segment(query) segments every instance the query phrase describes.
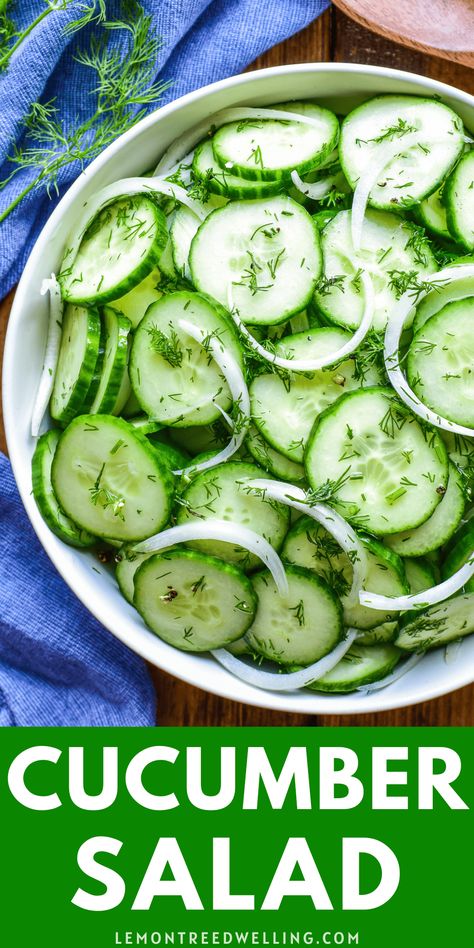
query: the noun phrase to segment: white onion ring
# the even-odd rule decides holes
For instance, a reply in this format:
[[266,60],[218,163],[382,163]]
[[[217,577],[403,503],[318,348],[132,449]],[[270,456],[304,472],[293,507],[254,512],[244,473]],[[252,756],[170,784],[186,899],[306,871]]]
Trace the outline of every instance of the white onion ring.
[[230,107],[219,112],[214,115],[203,120],[172,143],[161,158],[155,170],[155,174],[161,174],[168,173],[171,168],[183,161],[183,157],[203,139],[212,127],[218,127],[234,121],[244,121],[248,119],[274,119],[286,121],[297,121],[321,129],[323,123],[310,116],[283,110],[268,108],[236,107]]
[[398,664],[393,671],[387,676],[377,681],[361,687],[356,690],[362,694],[368,694],[375,691],[381,690],[391,685],[401,678],[415,666],[425,656],[422,654],[414,654],[404,661]]
[[359,178],[354,191],[351,215],[351,229],[353,246],[355,250],[360,250],[362,234],[363,223],[370,194],[379,176],[386,166],[398,155],[403,153],[418,143],[419,132],[409,134],[395,140],[384,143],[372,151],[377,151],[377,156],[371,155],[369,164]]
[[351,555],[356,553],[357,557],[353,564],[353,579],[351,588],[346,597],[346,604],[351,605],[357,603],[359,598],[359,592],[365,581],[367,572],[367,557],[365,549],[352,527],[346,522],[344,518],[329,506],[321,503],[310,505],[305,491],[291,484],[267,479],[248,479],[248,485],[250,489],[263,490],[266,494],[279,502],[302,512],[313,519],[325,528],[347,554]]
[[98,213],[111,202],[130,195],[159,193],[174,199],[180,203],[186,205],[201,221],[205,219],[206,214],[200,203],[189,197],[185,189],[162,178],[152,177],[129,177],[109,184],[91,196],[83,205],[83,210],[74,228],[74,233],[68,246],[68,250],[62,265],[61,271],[72,266],[77,256],[80,245],[86,231]]
[[470,560],[450,577],[441,583],[417,594],[409,594],[396,597],[385,596],[361,589],[359,595],[360,604],[373,609],[409,610],[422,607],[428,607],[448,599],[468,582],[474,574],[474,550]]
[[282,561],[271,545],[261,536],[252,530],[235,522],[215,519],[193,521],[166,529],[147,539],[131,546],[131,550],[138,553],[154,553],[176,544],[194,540],[210,540],[227,542],[241,546],[258,556],[267,567],[271,574],[281,597],[288,596],[288,582]]
[[[470,437],[474,437],[474,429],[453,422],[441,416],[423,404],[410,387],[401,369],[399,362],[399,351],[401,335],[415,305],[411,292],[409,289],[400,299],[392,312],[386,330],[384,346],[384,357],[387,373],[392,386],[402,400],[410,409],[414,413],[433,426],[442,429]],[[474,265],[460,265],[448,267],[436,273],[431,274],[423,279],[428,283],[434,283],[442,281],[451,281],[474,277]],[[429,288],[419,293],[417,302],[419,302],[430,292]]]
[[31,433],[33,437],[37,437],[52,394],[61,341],[62,329],[63,303],[59,284],[54,273],[42,282],[40,293],[44,295],[49,292],[50,308],[48,330],[42,371],[34,404],[31,423]]
[[270,352],[254,338],[243,322],[233,302],[231,286],[228,290],[228,304],[231,315],[239,331],[245,338],[248,345],[264,359],[275,366],[294,372],[309,372],[316,371],[341,361],[351,355],[361,343],[371,328],[374,308],[374,294],[372,281],[369,275],[363,270],[360,276],[364,289],[365,304],[361,323],[349,341],[336,351],[316,359],[294,360],[281,357]]
[[304,195],[309,197],[314,200],[320,200],[329,194],[337,180],[337,175],[332,175],[315,182],[305,182],[295,170],[291,174],[291,179],[294,187]]
[[[238,405],[241,416],[238,432],[234,434],[226,447],[212,457],[197,464],[191,464],[187,467],[173,472],[176,475],[194,473],[211,468],[228,460],[239,448],[245,439],[250,423],[250,397],[244,377],[239,365],[230,352],[224,348],[215,338],[211,337],[208,342],[210,352],[221,370],[229,387],[234,405]],[[191,338],[202,344],[207,337],[205,331],[184,319],[179,321],[179,325]],[[222,412],[221,406],[216,406],[225,416],[229,420],[229,416]]]
[[320,678],[334,668],[349,650],[356,636],[356,630],[349,629],[344,639],[328,654],[314,663],[301,670],[290,673],[267,672],[249,664],[233,655],[225,649],[216,649],[211,652],[219,663],[238,678],[250,685],[270,691],[290,691],[302,688]]

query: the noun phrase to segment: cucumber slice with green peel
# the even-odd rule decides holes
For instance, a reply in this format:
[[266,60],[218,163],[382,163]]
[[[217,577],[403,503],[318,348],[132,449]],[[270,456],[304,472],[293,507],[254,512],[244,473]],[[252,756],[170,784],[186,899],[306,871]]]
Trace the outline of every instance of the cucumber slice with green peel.
[[436,578],[434,570],[432,566],[428,561],[423,559],[408,558],[404,560],[405,574],[412,594],[416,594],[424,591],[436,585]]
[[390,388],[371,387],[344,395],[318,418],[310,436],[305,456],[305,465],[310,486],[316,491],[329,483],[333,493],[332,502],[340,513],[356,525],[377,535],[386,536],[419,526],[433,513],[446,491],[448,476],[448,460],[445,446],[438,433],[422,425],[394,395]]
[[[441,569],[441,575],[443,580],[447,579],[460,569],[470,560],[474,553],[474,521],[469,520],[462,528],[455,537],[453,543],[450,547]],[[474,592],[474,578],[471,578],[465,586],[466,591],[470,592]]]
[[153,554],[147,553],[143,554],[135,553],[125,548],[120,549],[115,558],[116,562],[115,575],[121,592],[125,599],[132,605],[134,605],[134,578],[137,571],[141,564]]
[[[254,378],[249,388],[253,421],[263,437],[273,448],[295,463],[302,464],[305,449],[315,420],[327,407],[335,402],[348,391],[359,389],[361,384],[372,385],[379,383],[380,378],[375,367],[369,368],[364,382],[359,379],[354,360],[348,359],[342,363],[310,373],[265,373]],[[337,351],[351,338],[349,334],[335,327],[324,327],[285,337],[275,345],[275,352],[282,357],[295,359],[316,357]]]
[[258,198],[272,196],[282,191],[282,181],[278,178],[266,180],[253,180],[230,173],[225,166],[221,166],[215,159],[212,140],[206,139],[195,149],[192,165],[193,174],[198,181],[204,181],[210,192],[233,199]]
[[252,424],[249,429],[249,432],[245,444],[252,458],[265,470],[281,480],[293,483],[299,483],[305,480],[306,475],[303,465],[293,461],[273,448],[263,437],[256,426]]
[[374,310],[373,327],[377,330],[385,329],[389,315],[397,301],[397,275],[413,271],[419,281],[438,268],[428,242],[414,225],[395,214],[371,210],[366,213],[362,229],[361,249],[355,252],[351,232],[351,210],[342,210],[327,223],[321,235],[324,264],[322,277],[316,289],[315,299],[319,308],[330,321],[354,331],[360,324],[364,308],[364,295],[360,280],[360,269],[366,269],[371,278],[374,291]]
[[406,651],[424,651],[444,645],[462,638],[474,631],[474,593],[457,595],[444,602],[432,606],[422,612],[406,613],[402,618],[398,635],[395,641],[397,647]]
[[59,277],[63,298],[73,303],[105,303],[122,297],[144,280],[157,264],[168,239],[165,214],[149,196],[138,195],[125,197],[106,207],[99,213],[87,230],[82,240],[75,260],[69,266],[66,252],[65,260]]
[[131,392],[123,408],[122,413],[123,416],[133,422],[137,416],[143,416],[140,406],[132,389]]
[[287,596],[281,597],[271,575],[267,570],[256,574],[251,579],[258,598],[258,605],[253,623],[246,633],[246,640],[252,652],[283,665],[299,664],[304,665],[312,664],[333,650],[343,635],[342,609],[339,600],[326,582],[310,571],[289,565],[286,569],[289,589]]
[[[286,537],[281,554],[284,560],[294,565],[312,570],[324,579],[341,600],[343,607],[345,625],[364,630],[373,628],[397,616],[397,612],[391,613],[370,609],[364,606],[348,604],[347,597],[352,584],[353,568],[349,557],[322,526],[309,517],[303,516],[293,524]],[[396,596],[406,594],[409,590],[402,562],[399,557],[389,553],[380,543],[364,537],[363,541],[367,551],[367,571],[366,588],[381,594]]]
[[181,451],[173,445],[148,438],[150,445],[157,455],[160,461],[163,465],[167,466],[170,471],[179,470],[191,464],[189,456]]
[[159,268],[154,268],[145,278],[131,290],[123,296],[114,301],[114,308],[120,311],[123,315],[129,319],[133,328],[136,328],[145,314],[149,306],[162,297],[162,291],[160,290],[161,274]]
[[[445,305],[450,303],[457,299],[464,299],[474,296],[474,283],[472,278],[467,278],[463,279],[456,279],[456,281],[437,285],[417,304],[415,315],[413,322],[413,332],[416,333],[426,323],[428,319],[435,315],[443,309]],[[474,254],[456,259],[456,266],[474,264]]]
[[70,305],[65,308],[62,324],[61,342],[50,406],[51,417],[65,426],[83,410],[87,397],[95,378],[95,372],[100,353],[101,339],[101,323],[98,310]]
[[421,327],[415,335],[408,351],[406,366],[408,382],[415,393],[425,405],[454,422],[469,427],[474,427],[474,296],[449,303]]
[[286,195],[262,200],[236,201],[212,212],[200,226],[192,242],[189,261],[192,280],[197,289],[209,295],[226,307],[230,305],[229,294],[243,321],[253,325],[265,325],[282,322],[304,309],[311,298],[321,271],[322,261],[318,228],[305,209]]
[[105,350],[100,380],[95,397],[89,409],[90,414],[102,414],[113,413],[124,382],[124,376],[128,376],[129,335],[131,326],[130,321],[111,307],[104,307],[101,318],[105,332]]
[[151,630],[162,639],[177,648],[187,651],[200,652],[223,647],[243,637],[253,620],[257,605],[257,599],[251,583],[243,573],[234,566],[215,557],[188,550],[175,550],[167,553],[152,556],[142,563],[135,574],[134,585],[134,604]]
[[171,428],[169,433],[172,442],[177,445],[180,449],[187,451],[192,457],[211,451],[216,452],[225,446],[228,440],[228,434],[221,420],[218,420],[211,425],[205,426],[192,426],[184,428]]
[[178,274],[175,267],[173,253],[171,237],[169,232],[167,241],[159,259],[159,268],[161,276],[161,283],[174,282],[178,279]]
[[355,642],[340,662],[324,676],[308,686],[309,690],[327,693],[349,693],[386,677],[392,672],[400,660],[402,653],[395,645],[388,643],[367,646]]
[[357,645],[368,646],[375,646],[387,643],[388,642],[393,642],[396,637],[398,630],[398,622],[387,622],[361,633],[357,637]]
[[189,277],[189,254],[192,241],[202,221],[187,206],[180,206],[176,212],[170,230],[171,246],[174,265],[177,272],[184,277]]
[[206,331],[208,338],[216,338],[223,347],[230,351],[239,366],[243,365],[242,354],[233,325],[227,316],[200,294],[184,291],[178,291],[164,296],[150,307],[135,333],[131,351],[129,372],[133,389],[141,407],[151,418],[163,424],[184,427],[195,425],[207,425],[221,417],[220,408],[228,412],[233,401],[226,381],[207,347],[195,341],[180,326],[180,321],[185,320]]
[[455,532],[463,517],[466,503],[463,477],[451,461],[450,461],[448,482],[446,492],[432,515],[422,524],[417,528],[387,537],[385,541],[387,546],[401,556],[406,557],[419,557],[435,550],[447,543]]
[[470,151],[463,155],[446,182],[444,193],[446,208],[448,229],[453,238],[468,250],[474,249],[474,152]]
[[157,433],[162,430],[163,426],[158,423],[151,420],[145,415],[141,414],[129,419],[129,423],[143,434],[148,435]]
[[[394,210],[397,206],[404,208],[417,204],[437,189],[459,158],[464,148],[464,130],[461,118],[446,105],[434,99],[405,95],[380,95],[355,108],[343,121],[339,146],[340,161],[347,179],[353,188],[369,167],[380,168],[380,173],[370,193],[370,204],[375,207]],[[401,149],[391,156],[386,151],[399,143]]]
[[339,122],[333,113],[312,103],[290,103],[284,110],[304,113],[317,122],[318,126],[289,118],[287,122],[282,119],[251,119],[228,123],[216,131],[212,140],[212,145],[215,159],[222,168],[234,175],[252,180],[271,180],[276,178],[289,179],[294,169],[301,174],[322,164],[334,150],[339,136]]
[[62,434],[59,440],[52,466],[52,484],[59,503],[69,517],[81,527],[97,536],[125,542],[145,539],[163,528],[170,518],[174,486],[169,470],[159,460],[145,436],[123,420],[107,415],[85,415],[75,419]]
[[449,240],[452,236],[448,227],[446,207],[442,198],[444,188],[436,191],[421,202],[418,208],[418,216],[422,225],[428,229],[433,234],[438,237]]
[[[251,528],[261,535],[278,551],[282,545],[289,525],[289,507],[249,492],[247,481],[262,477],[264,472],[257,465],[236,461],[230,461],[197,474],[182,495],[177,517],[178,524],[182,524],[194,519],[220,519],[232,521]],[[226,561],[235,563],[247,569],[253,569],[260,565],[259,558],[237,545],[233,546],[225,542],[209,540],[189,541],[189,546],[200,551],[221,557]]]
[[40,513],[52,532],[67,544],[75,547],[84,548],[92,546],[96,541],[95,537],[72,521],[64,512],[60,506],[53,490],[51,479],[51,469],[60,433],[57,429],[51,429],[38,439],[32,461],[32,480],[33,494]]

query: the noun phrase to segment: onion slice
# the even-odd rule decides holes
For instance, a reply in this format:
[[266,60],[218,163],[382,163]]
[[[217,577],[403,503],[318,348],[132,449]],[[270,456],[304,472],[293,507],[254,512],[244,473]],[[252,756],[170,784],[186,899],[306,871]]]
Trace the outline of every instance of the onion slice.
[[409,610],[434,605],[447,599],[460,590],[471,578],[474,574],[474,550],[469,561],[445,581],[419,593],[392,597],[361,590],[359,596],[360,604],[373,609],[405,610]]
[[50,308],[48,330],[42,371],[33,409],[31,424],[31,433],[33,437],[37,437],[52,394],[60,346],[62,329],[63,304],[59,284],[54,273],[49,278],[44,280],[41,287],[40,294],[44,295],[49,292]]
[[239,448],[246,437],[250,422],[250,397],[244,377],[239,365],[231,353],[223,347],[219,340],[212,336],[207,335],[203,329],[183,319],[179,321],[180,328],[196,341],[202,344],[206,341],[206,349],[210,352],[222,371],[230,390],[234,406],[238,406],[239,416],[238,425],[231,421],[228,415],[221,408],[217,406],[224,416],[234,427],[234,432],[227,446],[211,458],[201,462],[173,472],[176,475],[194,473],[211,468],[228,460]]
[[254,531],[235,522],[216,519],[193,521],[166,529],[147,539],[130,547],[136,553],[154,553],[179,543],[197,540],[207,540],[222,541],[241,546],[258,556],[270,571],[281,597],[288,596],[288,582],[283,564],[280,558],[268,541]]
[[361,694],[366,694],[387,688],[408,673],[414,666],[418,664],[424,656],[423,654],[414,654],[404,661],[400,662],[390,674],[382,679],[360,687],[357,691]]
[[366,551],[354,530],[343,517],[330,507],[321,503],[311,505],[308,501],[308,496],[304,490],[291,484],[262,478],[263,479],[249,479],[247,482],[249,489],[264,492],[268,496],[277,501],[304,513],[323,526],[350,557],[353,568],[353,579],[351,588],[346,598],[347,604],[351,605],[357,603],[359,598],[359,592],[365,581],[368,567]]
[[[400,341],[405,326],[415,305],[410,289],[399,300],[392,313],[387,326],[384,345],[384,357],[387,373],[392,386],[398,394],[402,401],[417,415],[427,422],[435,427],[470,437],[474,437],[474,429],[456,423],[439,415],[431,409],[424,405],[410,387],[400,367],[399,355]],[[460,265],[448,267],[423,279],[428,284],[444,283],[474,277],[474,265]],[[429,284],[426,289],[417,294],[417,302],[421,301],[430,291]]]
[[361,244],[363,223],[370,194],[379,176],[384,169],[393,159],[402,154],[418,143],[419,133],[411,133],[400,139],[385,142],[377,148],[371,156],[366,168],[360,177],[355,188],[351,213],[351,229],[353,246],[355,250],[360,250]]
[[125,196],[140,194],[152,195],[158,193],[171,198],[188,207],[201,221],[205,219],[206,213],[200,203],[189,197],[185,189],[162,178],[154,177],[130,177],[111,183],[92,195],[84,204],[82,212],[74,228],[74,236],[71,238],[62,268],[69,267],[74,263],[82,240],[86,231],[98,213],[110,203]]
[[368,273],[363,270],[360,277],[364,290],[364,311],[360,325],[350,340],[338,349],[318,358],[298,360],[281,357],[270,352],[253,337],[243,322],[233,302],[231,286],[228,290],[228,301],[230,313],[239,331],[244,337],[249,346],[261,357],[273,365],[294,372],[313,372],[342,361],[353,353],[362,342],[372,326],[374,307],[374,294],[372,281]]
[[212,654],[222,666],[241,680],[252,686],[271,691],[293,691],[304,687],[319,679],[334,668],[349,650],[357,634],[356,629],[349,629],[345,638],[328,654],[314,663],[301,670],[290,673],[267,672],[249,664],[233,655],[225,649],[212,650]]
[[291,174],[291,179],[294,186],[298,191],[314,200],[320,200],[329,194],[337,181],[337,175],[332,175],[315,182],[305,182],[295,170]]
[[205,119],[186,132],[171,144],[160,160],[155,170],[155,174],[169,173],[170,169],[184,161],[184,157],[208,134],[211,128],[218,128],[225,124],[235,121],[275,119],[281,121],[298,121],[304,124],[311,125],[319,130],[323,127],[323,123],[311,116],[289,111],[270,108],[236,107],[230,107],[219,112],[212,116]]

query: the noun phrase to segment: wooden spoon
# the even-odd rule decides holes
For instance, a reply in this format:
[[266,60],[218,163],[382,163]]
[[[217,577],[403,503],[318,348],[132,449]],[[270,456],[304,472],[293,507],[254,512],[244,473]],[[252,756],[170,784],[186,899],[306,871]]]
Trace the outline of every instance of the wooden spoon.
[[363,26],[393,41],[410,47],[422,52],[442,57],[466,66],[474,67],[474,0],[403,0],[333,0],[336,6]]

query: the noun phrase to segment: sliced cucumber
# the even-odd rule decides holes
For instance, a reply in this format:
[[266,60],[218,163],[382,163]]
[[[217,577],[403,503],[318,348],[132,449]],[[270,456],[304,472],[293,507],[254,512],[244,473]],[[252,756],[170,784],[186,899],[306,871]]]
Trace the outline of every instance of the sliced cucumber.
[[398,648],[389,643],[365,646],[355,642],[340,662],[329,672],[321,678],[308,686],[311,690],[329,693],[347,693],[384,678],[390,674],[398,663],[402,654]]
[[380,330],[385,328],[388,317],[396,302],[397,296],[394,279],[401,272],[415,272],[420,280],[437,269],[437,264],[427,241],[421,240],[419,231],[410,222],[403,220],[397,215],[379,211],[368,211],[364,219],[360,250],[354,251],[351,230],[351,210],[342,210],[326,225],[322,233],[322,244],[324,264],[323,276],[316,290],[315,299],[319,308],[329,320],[352,330],[356,329],[361,321],[365,302],[360,280],[360,269],[366,269],[371,277],[374,290],[374,328]]
[[257,198],[275,195],[282,190],[282,182],[278,178],[260,181],[242,177],[230,173],[225,166],[221,166],[215,159],[212,140],[207,139],[196,148],[193,159],[192,167],[194,175],[198,180],[205,181],[210,192],[216,194],[235,199]]
[[339,137],[339,122],[333,113],[312,103],[288,103],[285,110],[305,113],[320,123],[320,127],[289,118],[287,122],[283,120],[267,119],[257,120],[251,119],[230,123],[219,128],[213,137],[212,145],[215,158],[221,167],[232,174],[253,180],[271,180],[277,178],[289,178],[293,170],[303,173],[322,164],[333,151]]
[[419,557],[435,550],[447,543],[455,532],[461,521],[465,510],[465,497],[462,476],[452,462],[450,462],[448,483],[446,492],[432,515],[422,524],[417,528],[387,537],[385,542],[389,548],[404,557]]
[[131,325],[129,320],[110,307],[104,307],[102,314],[102,319],[106,337],[104,357],[101,376],[96,394],[89,410],[91,414],[104,413],[102,414],[113,413],[124,382],[124,378],[128,373],[129,334]]
[[[441,574],[444,581],[460,569],[470,560],[474,553],[474,522],[470,519],[462,528],[455,537],[442,566]],[[471,578],[466,585],[466,591],[470,592],[474,592],[474,578]]]
[[189,278],[189,254],[192,241],[201,223],[200,219],[188,207],[184,206],[179,207],[174,216],[170,231],[171,245],[174,265],[178,273],[183,277]]
[[[349,359],[342,363],[307,374],[288,373],[284,376],[273,373],[258,375],[250,384],[251,409],[254,422],[264,438],[276,450],[292,461],[301,464],[308,439],[315,420],[325,408],[337,401],[344,393],[361,387],[354,361]],[[309,358],[331,353],[342,347],[350,338],[349,334],[335,327],[325,327],[286,337],[275,345],[275,352],[286,358]],[[366,385],[373,385],[380,381],[377,370],[373,367],[368,370],[365,381]]]
[[[446,305],[452,302],[456,299],[464,299],[474,296],[474,291],[472,278],[467,278],[462,280],[458,279],[454,282],[449,282],[442,285],[438,285],[431,291],[417,304],[415,316],[413,323],[413,331],[416,333],[426,323],[428,319],[440,312]],[[474,255],[456,259],[456,266],[463,265],[472,265],[474,262]]]
[[222,647],[241,638],[251,624],[256,610],[257,600],[251,583],[239,569],[214,557],[188,550],[176,550],[165,554],[153,555],[141,564],[135,575],[134,604],[151,630],[169,644],[186,651],[199,652]]
[[68,267],[67,255],[59,278],[63,296],[66,300],[76,303],[108,302],[122,297],[143,281],[158,262],[167,240],[166,219],[164,213],[149,196],[127,196],[104,208],[97,216],[84,235],[74,262]]
[[421,327],[415,335],[409,349],[407,359],[407,378],[412,389],[425,404],[441,415],[461,425],[474,427],[474,297],[448,303]]
[[445,198],[447,213],[447,222],[449,230],[454,239],[460,243],[468,250],[474,249],[474,151],[469,151],[460,160],[446,182],[445,193]]
[[100,355],[101,335],[101,324],[98,312],[94,309],[86,309],[82,307],[69,305],[65,309],[62,325],[61,343],[50,406],[50,413],[53,418],[65,425],[84,409],[87,397],[95,378],[95,370]]
[[393,621],[384,623],[371,629],[359,634],[357,637],[357,645],[370,646],[380,645],[388,642],[392,642],[396,637],[398,629],[398,622]]
[[58,501],[68,516],[86,530],[100,537],[124,541],[142,540],[162,529],[169,519],[173,494],[173,481],[167,468],[162,465],[145,437],[124,420],[105,415],[77,417],[60,436],[52,467],[52,485]]
[[229,291],[241,317],[245,323],[263,325],[283,321],[304,309],[311,298],[321,270],[321,253],[318,229],[309,214],[290,197],[280,196],[264,200],[242,201],[233,202],[212,212],[200,226],[191,244],[190,267],[193,282],[197,289],[211,296],[225,306],[229,307]]
[[333,502],[344,516],[376,535],[388,535],[419,526],[432,514],[445,492],[448,478],[448,461],[445,446],[438,434],[424,427],[398,400],[391,389],[373,387],[353,392],[343,396],[320,416],[311,433],[305,457],[305,464],[309,484],[316,490],[327,484],[333,485]]
[[293,483],[298,483],[305,480],[305,471],[303,465],[293,461],[273,448],[263,437],[256,426],[252,424],[249,429],[249,432],[245,444],[254,460],[264,469],[279,479]]
[[148,306],[160,299],[162,295],[160,288],[161,274],[159,268],[154,268],[145,278],[131,290],[123,296],[117,299],[114,303],[114,307],[130,320],[132,327],[136,328],[145,314]]
[[68,544],[75,547],[89,547],[95,543],[95,537],[72,521],[64,512],[58,502],[54,492],[51,480],[51,469],[60,433],[57,429],[51,429],[38,439],[32,461],[32,480],[33,494],[39,510],[43,518],[55,535]]
[[406,577],[412,594],[416,594],[424,591],[436,585],[436,578],[434,570],[432,566],[427,560],[411,558],[404,561]]
[[474,631],[474,593],[458,595],[442,603],[434,605],[422,612],[406,613],[402,619],[396,642],[397,647],[407,651],[425,651],[443,645],[461,638]]
[[438,237],[450,240],[451,234],[448,228],[446,208],[442,197],[443,189],[439,189],[421,202],[418,209],[419,218],[422,224],[433,234]]
[[208,426],[192,426],[184,428],[174,428],[170,429],[170,437],[173,443],[183,450],[187,451],[193,457],[209,451],[215,452],[223,448],[228,440],[228,435],[222,421],[219,420]]
[[231,352],[238,364],[242,365],[242,355],[233,326],[226,315],[220,312],[202,295],[185,291],[167,294],[150,307],[135,333],[130,360],[130,377],[134,391],[142,409],[153,419],[163,424],[184,427],[191,425],[207,425],[222,416],[219,407],[227,411],[233,401],[226,381],[208,349],[191,338],[180,326],[180,321],[185,320],[205,330],[208,338],[214,338]]
[[129,419],[129,423],[143,434],[147,435],[156,433],[163,429],[160,424],[149,419],[146,415],[142,414]]
[[[324,579],[335,593],[340,597],[343,606],[345,624],[362,630],[371,629],[396,617],[397,613],[388,613],[358,605],[348,605],[347,596],[352,583],[353,569],[350,559],[325,529],[311,518],[304,516],[295,522],[286,536],[281,555],[289,563],[312,570]],[[366,588],[383,595],[397,596],[409,592],[402,562],[398,556],[387,555],[388,551],[378,542],[367,538],[363,540],[366,547],[368,568],[366,584]]]
[[134,605],[134,579],[136,572],[141,564],[153,554],[142,554],[134,553],[124,547],[116,554],[116,565],[115,574],[121,592],[125,599],[132,605]]
[[[251,528],[265,538],[276,550],[280,549],[287,531],[289,522],[288,507],[249,492],[247,485],[248,480],[262,477],[263,471],[255,465],[236,461],[231,461],[202,472],[195,477],[183,494],[178,514],[178,523],[184,523],[196,518],[203,520],[213,518],[229,520]],[[258,557],[239,547],[220,541],[200,540],[188,543],[191,547],[240,565],[251,570],[261,564]]]
[[268,659],[284,665],[300,664],[307,665],[317,661],[333,649],[341,639],[343,632],[342,609],[339,601],[326,582],[310,571],[289,565],[287,571],[289,590],[287,597],[281,597],[270,573],[266,571],[258,573],[251,579],[258,598],[258,605],[254,621],[246,635],[246,640],[251,650]]
[[179,470],[186,467],[190,462],[189,455],[170,444],[149,438],[149,443],[156,453],[161,463],[169,468],[170,471]]
[[[380,174],[370,194],[370,203],[375,207],[391,209],[397,206],[407,207],[418,203],[437,189],[458,159],[464,149],[464,129],[460,117],[444,104],[434,99],[405,95],[383,95],[374,98],[353,110],[343,121],[339,149],[341,164],[346,176],[353,189],[368,167],[381,167]],[[393,145],[400,141],[400,151],[390,160],[384,162],[388,143]]]

